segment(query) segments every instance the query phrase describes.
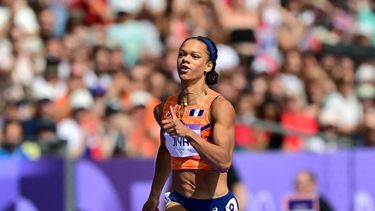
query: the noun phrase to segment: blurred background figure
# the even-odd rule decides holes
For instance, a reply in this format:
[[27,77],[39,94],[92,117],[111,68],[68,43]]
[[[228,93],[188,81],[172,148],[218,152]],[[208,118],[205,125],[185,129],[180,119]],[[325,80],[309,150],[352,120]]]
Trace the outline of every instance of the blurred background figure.
[[333,211],[330,204],[329,203],[324,197],[320,195],[318,187],[318,185],[316,177],[313,172],[307,170],[306,170],[299,171],[294,180],[294,190],[296,195],[306,195],[313,194],[318,196],[319,204],[320,211]]
[[235,195],[238,202],[239,206],[241,210],[247,210],[248,200],[248,193],[247,189],[239,175],[235,167],[235,165],[233,165],[229,168],[228,173],[227,181],[229,190],[233,192],[234,196]]
[[41,156],[50,157],[65,157],[67,156],[67,152],[66,148],[67,143],[66,140],[63,140],[58,137],[56,131],[56,126],[54,122],[50,119],[45,118],[38,121],[36,129],[36,134],[35,139],[34,139],[39,146],[41,152]]
[[20,121],[16,120],[6,120],[3,124],[2,131],[2,135],[0,145],[0,159],[6,159],[27,160],[39,158],[41,152],[38,146],[34,143],[29,142],[25,142],[23,137],[22,130],[22,125]]
[[375,145],[375,109],[372,108],[372,109],[367,110],[364,115],[364,119],[361,127],[356,139],[356,144],[361,147],[374,147]]

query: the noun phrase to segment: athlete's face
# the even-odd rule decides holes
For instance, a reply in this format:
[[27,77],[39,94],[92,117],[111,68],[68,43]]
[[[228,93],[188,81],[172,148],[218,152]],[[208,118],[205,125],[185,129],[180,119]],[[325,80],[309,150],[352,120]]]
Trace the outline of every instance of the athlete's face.
[[195,39],[189,39],[183,43],[179,50],[177,62],[178,73],[182,81],[197,80],[205,77],[205,73],[209,72],[212,67],[212,62],[209,61],[209,53],[205,44],[205,43]]

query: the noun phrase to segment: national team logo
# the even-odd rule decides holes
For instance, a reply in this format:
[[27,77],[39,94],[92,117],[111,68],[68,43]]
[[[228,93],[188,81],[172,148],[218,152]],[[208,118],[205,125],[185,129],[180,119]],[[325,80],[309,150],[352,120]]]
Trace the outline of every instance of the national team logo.
[[189,116],[194,117],[199,117],[203,115],[204,111],[203,109],[190,109],[189,114]]

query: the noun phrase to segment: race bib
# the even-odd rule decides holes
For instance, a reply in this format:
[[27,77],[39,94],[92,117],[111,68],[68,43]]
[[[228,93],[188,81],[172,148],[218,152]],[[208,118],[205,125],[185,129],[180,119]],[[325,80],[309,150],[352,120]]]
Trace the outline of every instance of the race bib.
[[[172,157],[186,157],[199,155],[197,152],[187,139],[177,136],[172,136],[167,133],[164,133],[166,144],[166,146]],[[190,124],[185,125],[187,126],[200,136],[201,134],[200,125],[198,124]]]

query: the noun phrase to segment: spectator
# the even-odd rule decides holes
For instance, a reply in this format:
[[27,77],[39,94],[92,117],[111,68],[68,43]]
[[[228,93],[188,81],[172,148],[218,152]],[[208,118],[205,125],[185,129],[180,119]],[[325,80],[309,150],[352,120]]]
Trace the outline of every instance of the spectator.
[[104,130],[105,148],[107,148],[108,155],[107,156],[108,158],[117,157],[131,156],[133,152],[131,150],[130,141],[132,129],[131,121],[129,115],[125,113],[119,101],[111,100],[113,101],[108,102],[105,109],[104,120],[104,124],[103,128]]
[[306,111],[306,105],[304,92],[300,90],[303,89],[301,80],[295,76],[291,75],[285,75],[281,78],[284,82],[285,93],[284,100],[284,106],[281,118],[281,122],[283,126],[286,130],[290,132],[290,135],[285,136],[283,148],[289,151],[299,151],[303,149],[304,136],[316,134],[318,127],[317,121],[314,116],[310,116]]
[[162,48],[158,39],[159,33],[152,22],[145,20],[137,20],[134,14],[129,13],[125,11],[121,11],[117,13],[116,18],[117,22],[110,25],[107,30],[107,36],[108,40],[112,45],[116,45],[120,47],[124,53],[124,57],[125,65],[131,67],[138,63],[142,58],[143,54],[147,54],[159,56],[161,53]]
[[340,134],[344,136],[348,136],[353,135],[354,131],[357,129],[362,118],[363,112],[362,108],[359,102],[358,98],[355,94],[354,89],[354,82],[352,78],[342,79],[338,81],[338,92],[328,95],[323,109],[327,109],[333,112],[335,112],[339,119],[338,120],[336,125]]
[[321,109],[323,104],[324,97],[326,96],[327,92],[327,88],[325,87],[325,83],[327,80],[326,76],[323,75],[325,74],[318,74],[315,76],[310,77],[312,78],[307,79],[305,83],[306,97],[307,97],[306,102],[307,104],[306,111],[309,115],[314,117],[317,118],[317,116],[321,113]]
[[251,95],[245,94],[241,94],[239,98],[235,107],[237,112],[236,114],[237,116],[235,128],[235,144],[236,150],[257,150],[261,148],[262,144],[260,140],[257,135],[259,132],[251,127],[255,118],[255,110],[252,99]]
[[2,132],[2,136],[0,144],[0,159],[15,159],[22,160],[35,159],[40,156],[40,149],[35,143],[25,142],[22,135],[22,125],[20,121],[14,120],[6,120],[3,125]]
[[51,122],[51,123],[55,124],[53,121],[53,104],[51,100],[47,98],[40,98],[42,99],[37,99],[37,101],[33,103],[34,105],[34,113],[32,113],[31,117],[23,121],[23,128],[24,138],[27,140],[35,140],[37,135],[37,131],[38,125],[39,125],[46,120]]
[[[69,97],[69,104],[72,111],[71,116],[60,121],[57,126],[57,134],[59,138],[67,141],[68,152],[69,158],[76,159],[82,157],[85,153],[87,149],[88,145],[88,133],[82,125],[86,120],[90,118],[90,109],[92,109],[94,102],[92,96],[87,90],[79,89],[72,92]],[[90,152],[88,152],[90,158],[91,156]],[[94,147],[94,145],[91,146]]]
[[318,186],[316,178],[313,172],[306,170],[301,170],[296,176],[294,182],[294,187],[296,195],[301,194],[301,195],[308,194],[316,194],[318,195],[319,205],[320,210],[318,211],[332,211],[334,210],[325,198],[318,193]]
[[[272,99],[267,99],[259,108],[258,115],[258,119],[263,120],[269,122],[267,123],[280,124],[281,122],[282,108],[280,104],[276,101]],[[272,150],[280,150],[283,146],[284,136],[281,131],[264,131],[264,134],[267,140],[267,149]]]
[[38,120],[36,127],[36,134],[35,138],[36,142],[40,147],[42,157],[43,156],[52,156],[59,157],[61,158],[66,157],[66,141],[58,138],[56,132],[56,126],[54,122],[50,119],[46,118],[43,118]]
[[373,108],[368,110],[367,110],[365,114],[364,115],[364,119],[360,130],[358,131],[360,132],[358,136],[357,134],[357,142],[356,144],[360,146],[370,147],[374,147],[375,145],[375,109]]
[[335,112],[329,110],[325,110],[320,113],[318,117],[319,129],[319,133],[307,139],[304,147],[305,150],[319,153],[329,152],[333,152],[339,148],[347,147],[349,139],[342,140],[338,133],[336,126],[338,119]]
[[146,157],[150,158],[156,156],[157,151],[160,144],[159,141],[159,137],[160,131],[157,122],[150,118],[152,115],[154,106],[159,104],[159,100],[155,99],[148,93],[144,91],[136,91],[130,96],[130,100],[131,106],[129,111],[132,121],[132,130],[131,134],[130,141],[131,152],[133,156],[138,157]]

